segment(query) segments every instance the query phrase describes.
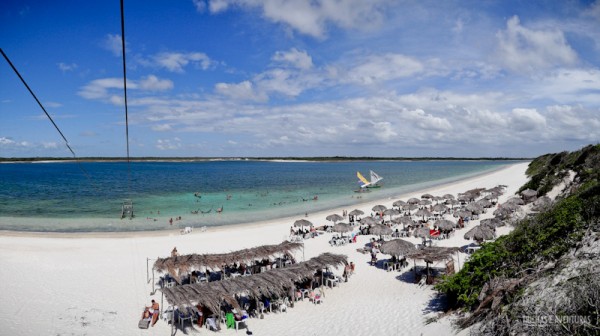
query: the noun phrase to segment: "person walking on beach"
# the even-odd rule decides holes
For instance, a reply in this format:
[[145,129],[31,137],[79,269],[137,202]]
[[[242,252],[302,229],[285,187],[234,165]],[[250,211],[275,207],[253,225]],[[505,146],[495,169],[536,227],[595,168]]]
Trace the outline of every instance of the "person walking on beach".
[[171,253],[171,257],[176,257],[178,256],[178,252],[176,248],[177,247],[174,247]]
[[169,222],[171,226],[172,224],[173,226],[173,218],[170,218]]

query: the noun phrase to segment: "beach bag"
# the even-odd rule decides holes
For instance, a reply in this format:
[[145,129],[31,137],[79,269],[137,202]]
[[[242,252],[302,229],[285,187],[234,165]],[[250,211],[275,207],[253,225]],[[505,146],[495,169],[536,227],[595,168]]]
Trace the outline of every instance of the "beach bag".
[[141,319],[138,324],[138,327],[141,329],[148,329],[148,328],[150,324],[150,320],[148,319]]

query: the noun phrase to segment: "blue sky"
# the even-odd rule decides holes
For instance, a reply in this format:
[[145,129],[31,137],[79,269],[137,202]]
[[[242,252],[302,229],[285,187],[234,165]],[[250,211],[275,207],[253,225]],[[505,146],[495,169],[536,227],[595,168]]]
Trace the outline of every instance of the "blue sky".
[[[498,156],[521,157],[573,149],[600,142],[600,1],[446,1],[328,0],[300,1],[278,0],[141,1],[125,0],[130,146],[131,156]],[[119,1],[6,1],[0,5],[0,46],[11,59],[58,124],[78,156],[126,156]],[[0,63],[0,157],[70,156],[60,136],[3,59]]]

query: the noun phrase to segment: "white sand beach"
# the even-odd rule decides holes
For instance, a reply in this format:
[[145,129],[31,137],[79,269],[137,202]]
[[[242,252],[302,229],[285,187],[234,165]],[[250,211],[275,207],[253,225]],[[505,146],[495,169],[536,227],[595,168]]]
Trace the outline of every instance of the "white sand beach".
[[[138,329],[138,321],[145,305],[149,305],[151,298],[161,302],[161,292],[151,295],[153,285],[147,281],[147,257],[151,274],[153,259],[168,256],[175,245],[180,254],[199,253],[220,253],[267,244],[277,244],[288,238],[290,227],[297,218],[283,218],[266,222],[213,228],[203,232],[196,230],[190,234],[182,235],[178,231],[117,234],[34,234],[7,232],[0,233],[0,282],[4,286],[0,308],[0,334],[7,335],[169,335],[172,327],[162,320],[147,330]],[[325,289],[323,304],[315,305],[306,300],[300,301],[285,313],[270,313],[263,319],[249,319],[248,326],[254,335],[453,335],[448,318],[426,325],[425,319],[435,316],[435,292],[430,286],[420,287],[405,280],[403,275],[410,267],[401,272],[390,272],[368,265],[369,255],[358,253],[356,249],[364,246],[373,236],[359,236],[357,243],[331,247],[328,242],[333,234],[326,233],[317,238],[305,240],[304,256],[306,260],[325,252],[344,254],[356,264],[356,272],[348,281],[332,289]],[[363,204],[357,208],[370,215],[373,205],[382,204],[388,207],[397,199],[406,199],[428,193],[435,195],[454,194],[478,187],[489,188],[502,184],[508,186],[500,202],[512,196],[527,180],[525,173],[528,163],[518,163],[493,172],[457,182],[403,195],[399,198],[380,200]],[[463,239],[464,232],[477,223],[471,223],[468,228],[458,230],[450,239],[435,241],[436,246],[462,246],[471,242]],[[318,226],[329,223],[324,219],[327,215],[353,209],[345,208],[310,214],[308,219]],[[213,334],[205,329],[191,329],[188,324],[187,334]],[[455,267],[460,267],[468,256],[461,253]],[[218,334],[233,335],[236,331],[223,328]],[[421,242],[417,237],[405,238],[414,243]],[[505,233],[510,229],[504,226],[497,231]],[[492,210],[480,217],[492,217]],[[302,261],[301,251],[296,257]]]

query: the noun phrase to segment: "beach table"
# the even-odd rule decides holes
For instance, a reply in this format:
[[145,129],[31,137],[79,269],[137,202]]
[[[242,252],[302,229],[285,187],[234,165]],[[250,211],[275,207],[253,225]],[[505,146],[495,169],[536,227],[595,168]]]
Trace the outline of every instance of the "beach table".
[[335,286],[339,283],[339,280],[336,278],[327,278],[326,280],[326,284],[331,288]]

